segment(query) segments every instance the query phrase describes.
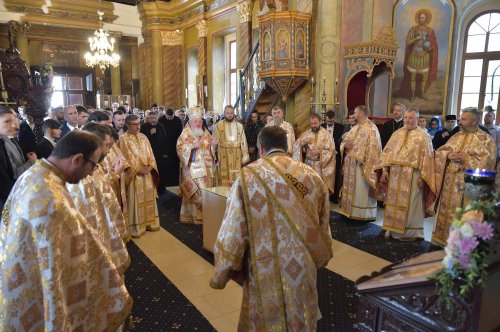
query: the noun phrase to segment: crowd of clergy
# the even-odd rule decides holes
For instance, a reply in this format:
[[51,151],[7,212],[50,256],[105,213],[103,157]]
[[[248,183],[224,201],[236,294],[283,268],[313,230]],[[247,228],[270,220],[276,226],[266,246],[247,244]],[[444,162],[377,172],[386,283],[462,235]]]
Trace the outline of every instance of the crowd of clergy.
[[[467,168],[495,170],[499,151],[500,129],[494,124],[495,112],[491,109],[484,110],[484,127],[480,125],[483,115],[476,107],[463,109],[458,123],[456,115],[447,115],[443,127],[438,117],[431,118],[428,129],[417,109],[395,104],[392,111],[394,118],[379,127],[369,119],[367,108],[360,104],[349,114],[345,125],[335,122],[335,112],[329,110],[323,117],[313,112],[309,118],[310,128],[296,138],[292,124],[285,121],[283,109],[276,105],[262,123],[257,112],[250,113],[245,124],[239,121],[232,106],[226,106],[221,117],[196,107],[174,111],[154,105],[146,112],[115,105],[109,110],[92,110],[76,104],[54,109],[51,117],[43,121],[41,133],[36,132],[32,117],[22,107],[16,112],[5,106],[0,106],[0,208],[3,214],[0,229],[0,269],[2,273],[0,288],[0,328],[8,330],[21,326],[25,329],[70,330],[93,331],[119,329],[129,314],[132,301],[124,285],[123,274],[130,262],[126,244],[129,240],[160,229],[156,198],[169,186],[179,186],[182,202],[179,220],[184,223],[203,224],[203,207],[201,189],[216,186],[230,186],[240,179],[241,168],[259,159],[258,135],[263,128],[276,126],[286,131],[286,156],[309,166],[323,182],[331,200],[340,204],[339,211],[352,222],[376,220],[378,206],[383,202],[385,236],[407,241],[422,239],[424,217],[435,216],[432,242],[445,246],[455,209],[467,203],[463,195],[464,179],[463,170]],[[298,187],[302,184],[290,177],[288,185]]]

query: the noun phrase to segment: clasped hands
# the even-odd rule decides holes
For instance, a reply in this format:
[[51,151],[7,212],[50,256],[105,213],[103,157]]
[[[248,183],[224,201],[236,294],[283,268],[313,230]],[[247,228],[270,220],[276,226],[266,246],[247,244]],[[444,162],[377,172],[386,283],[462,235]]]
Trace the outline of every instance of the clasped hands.
[[149,174],[151,172],[152,168],[152,167],[146,165],[142,165],[140,170],[139,171],[140,174],[145,175]]
[[349,150],[353,148],[354,146],[354,142],[351,140],[346,140],[344,144],[345,148],[347,148]]
[[[202,142],[198,140],[192,144],[193,148],[197,149],[201,147],[202,147],[203,143]],[[219,144],[219,140],[217,138],[213,137],[210,140],[210,144],[214,145],[218,145]]]
[[467,156],[467,154],[463,152],[450,152],[448,155],[448,159],[452,161],[458,161],[463,162],[466,160]]
[[[310,146],[308,147],[310,151],[312,157],[316,157],[318,156],[320,151],[319,150],[317,147],[310,147]],[[313,138],[311,137],[307,137],[302,140],[302,146],[306,146],[306,145],[314,143],[313,142]]]

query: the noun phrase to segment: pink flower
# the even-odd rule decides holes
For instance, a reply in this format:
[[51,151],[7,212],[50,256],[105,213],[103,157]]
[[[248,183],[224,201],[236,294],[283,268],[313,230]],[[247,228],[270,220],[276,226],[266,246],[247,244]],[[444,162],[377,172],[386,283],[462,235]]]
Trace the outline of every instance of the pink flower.
[[480,223],[473,223],[472,225],[475,235],[482,239],[486,241],[491,239],[492,238],[494,234],[494,230],[491,224],[487,222],[484,222]]
[[461,238],[460,230],[458,229],[454,229],[450,231],[449,236],[447,240],[447,244],[450,249],[452,249],[457,248],[460,242]]
[[477,246],[479,243],[475,237],[466,237],[462,239],[462,240],[458,245],[461,256],[470,254]]
[[469,255],[460,255],[459,259],[459,263],[462,268],[465,269],[470,269],[472,267],[471,260]]

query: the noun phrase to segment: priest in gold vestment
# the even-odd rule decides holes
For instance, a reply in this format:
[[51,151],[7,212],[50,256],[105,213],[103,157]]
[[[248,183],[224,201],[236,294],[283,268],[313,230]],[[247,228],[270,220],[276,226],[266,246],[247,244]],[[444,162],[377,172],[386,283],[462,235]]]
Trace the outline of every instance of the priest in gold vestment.
[[131,311],[132,300],[128,293],[121,275],[96,231],[90,226],[85,218],[75,207],[65,183],[74,183],[91,173],[101,154],[99,137],[87,132],[73,131],[60,140],[49,158],[38,161],[19,178],[12,191],[3,212],[0,227],[0,312],[0,331],[117,331]]
[[248,162],[249,160],[248,148],[243,125],[235,120],[234,108],[230,105],[227,105],[224,110],[224,119],[220,121],[216,124],[212,135],[218,140],[217,157],[219,163],[218,170],[218,175],[219,185],[225,186],[231,183],[235,180],[242,165]]
[[340,213],[353,220],[375,220],[377,212],[377,201],[375,197],[375,191],[378,185],[378,177],[375,167],[378,163],[381,152],[381,142],[379,132],[375,124],[368,119],[366,106],[360,105],[355,108],[354,114],[357,124],[346,135],[341,145],[341,154],[345,155],[343,161],[343,185],[341,191]]
[[146,230],[149,231],[158,231],[160,228],[158,212],[156,199],[157,195],[156,187],[159,180],[159,174],[153,152],[147,137],[139,132],[140,128],[140,120],[138,116],[134,115],[128,115],[126,121],[128,130],[119,140],[119,147],[128,163],[131,166],[126,175],[130,180],[127,190],[129,227],[131,236],[137,238],[144,234]]
[[224,288],[230,278],[238,275],[243,281],[243,294],[238,331],[314,331],[321,316],[318,307],[317,284],[317,269],[326,265],[332,257],[332,241],[329,223],[329,195],[328,190],[317,173],[305,164],[291,159],[286,153],[287,145],[286,133],[283,129],[272,126],[263,128],[258,137],[258,148],[261,158],[241,170],[240,176],[233,185],[229,194],[225,215],[214,247],[215,271],[210,282],[210,286],[217,289]]
[[[113,144],[104,159],[100,165],[100,169],[111,186],[121,207],[124,218],[128,224],[128,213],[127,190],[127,185],[128,183],[126,175],[130,167],[130,166],[125,158],[118,145],[119,136],[117,131],[111,127]],[[129,230],[127,228],[127,236],[126,241],[130,238]]]
[[467,168],[472,169],[478,168],[494,171],[497,157],[497,148],[495,142],[488,133],[484,132],[478,128],[479,119],[481,119],[481,113],[475,108],[467,108],[462,111],[459,124],[460,126],[460,131],[449,139],[446,144],[435,151],[436,175],[436,181],[437,191],[440,195],[436,219],[432,236],[432,241],[445,246],[449,232],[449,228],[453,221],[456,208],[463,207],[466,205],[463,194],[464,190],[464,175],[462,170]]
[[387,237],[391,235],[395,238],[405,242],[424,238],[423,223],[426,216],[434,215],[435,187],[435,174],[434,155],[431,138],[425,129],[418,128],[419,111],[414,108],[408,108],[404,114],[404,127],[393,132],[380,157],[380,162],[376,169],[384,169],[380,181],[381,186],[387,185],[383,226]]
[[295,142],[293,150],[293,159],[303,162],[317,172],[323,180],[332,195],[335,183],[336,157],[336,152],[332,134],[321,126],[321,119],[319,115],[315,113],[311,114],[309,119],[310,123],[310,129],[303,133]]
[[202,204],[201,189],[214,186],[214,173],[213,169],[215,152],[217,141],[208,131],[203,129],[202,124],[202,108],[196,106],[189,109],[189,122],[184,129],[178,139],[176,148],[180,163],[180,189],[182,200],[182,204],[180,212],[180,221],[184,223],[189,223],[200,224],[203,222],[202,213]]
[[[98,163],[95,167],[93,174],[86,177],[76,184],[68,184],[66,185],[71,195],[76,207],[87,220],[90,225],[96,230],[103,244],[108,250],[116,265],[123,273],[131,261],[123,240],[127,238],[128,230],[128,223],[126,223],[122,213],[121,208],[109,182],[105,178],[103,172]],[[111,130],[108,126],[95,123],[88,123],[82,130],[91,132],[95,134],[102,140],[101,151],[101,161],[108,152],[111,145]]]
[[293,152],[293,146],[295,142],[295,134],[294,129],[292,125],[284,120],[284,112],[282,108],[278,106],[274,106],[272,110],[272,114],[273,120],[267,123],[266,126],[277,126],[285,130],[287,134],[287,145],[288,143],[287,153],[291,156]]

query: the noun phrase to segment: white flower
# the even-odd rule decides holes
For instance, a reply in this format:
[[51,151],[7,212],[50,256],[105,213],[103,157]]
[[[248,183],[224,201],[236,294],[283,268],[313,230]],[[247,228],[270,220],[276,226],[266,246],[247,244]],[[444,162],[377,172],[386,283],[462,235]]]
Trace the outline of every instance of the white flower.
[[444,268],[448,270],[452,270],[454,265],[454,261],[451,255],[446,255],[444,258],[442,263],[443,263]]
[[471,237],[474,235],[474,231],[470,224],[468,223],[464,223],[460,228],[460,233],[465,237]]

